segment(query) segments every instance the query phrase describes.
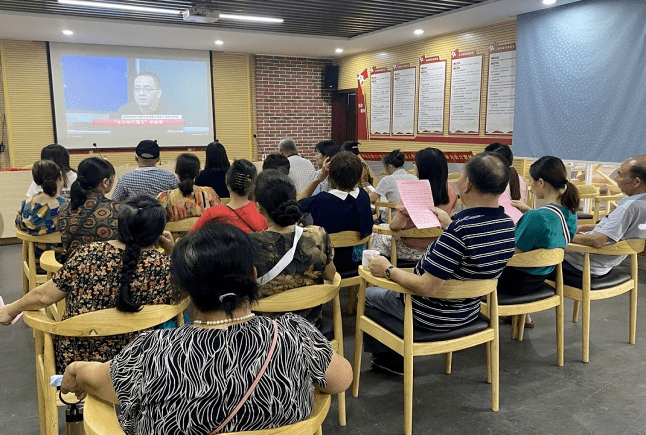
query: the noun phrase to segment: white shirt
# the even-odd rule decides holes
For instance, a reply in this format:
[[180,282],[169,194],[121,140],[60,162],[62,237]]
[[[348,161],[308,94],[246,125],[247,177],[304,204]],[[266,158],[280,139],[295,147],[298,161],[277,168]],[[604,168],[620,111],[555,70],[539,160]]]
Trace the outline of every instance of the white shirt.
[[[61,196],[68,198],[70,197],[70,189],[72,184],[77,178],[77,173],[73,171],[69,171],[66,173],[68,181],[68,184],[64,186],[61,191]],[[43,192],[42,188],[33,181],[32,182],[26,194],[26,198],[30,198],[39,194]]]
[[299,193],[305,189],[308,185],[311,177],[315,170],[314,165],[308,160],[296,154],[295,155],[289,156],[290,166],[289,176],[295,184],[297,193]]

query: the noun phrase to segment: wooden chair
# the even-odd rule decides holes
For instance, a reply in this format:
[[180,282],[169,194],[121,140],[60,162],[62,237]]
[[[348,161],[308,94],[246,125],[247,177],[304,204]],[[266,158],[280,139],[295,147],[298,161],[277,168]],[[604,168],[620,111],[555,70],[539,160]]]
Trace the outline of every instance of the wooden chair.
[[[341,232],[328,234],[335,249],[346,247],[352,247],[358,245],[368,244],[371,236],[370,235],[362,239],[359,232],[355,231],[345,231]],[[348,297],[348,312],[353,313],[354,308],[356,305],[356,299],[354,289],[360,285],[361,279],[356,271],[352,270],[341,274],[341,287],[347,287]]]
[[456,172],[450,172],[448,175],[448,182],[451,183],[456,183],[459,179],[461,174],[462,173],[458,171]]
[[380,208],[387,208],[387,223],[391,222],[394,215],[394,211],[396,211],[396,203],[377,201],[374,203],[375,207],[375,214],[373,215],[376,220],[381,216]]
[[176,241],[182,236],[186,233],[190,231],[199,218],[200,217],[192,217],[174,221],[170,221],[166,223],[164,230],[169,231],[172,235],[174,240]]
[[375,225],[372,232],[378,234],[391,235],[391,251],[390,260],[393,265],[404,268],[409,267],[414,267],[417,263],[417,261],[412,262],[409,260],[403,260],[400,265],[398,262],[396,246],[396,237],[419,238],[436,238],[440,236],[442,232],[442,229],[438,227],[437,228],[419,229],[415,228],[407,230],[393,231],[386,227]]
[[[582,362],[589,363],[589,348],[591,301],[610,298],[630,291],[629,312],[629,344],[635,344],[636,338],[637,307],[638,297],[638,261],[637,254],[644,250],[645,240],[641,239],[629,239],[599,248],[594,248],[572,243],[567,246],[566,252],[578,252],[583,254],[583,274],[582,279],[566,273],[563,274],[564,287],[564,297],[574,300],[574,305],[572,321],[577,322],[580,303],[582,306]],[[596,278],[590,276],[590,254],[617,255],[626,255],[630,256],[631,269],[630,274],[614,270],[603,276]]]
[[[616,207],[616,202],[626,197],[626,195],[622,193],[617,194],[599,195],[594,200],[592,211],[593,215],[594,223],[598,222],[601,218],[610,213],[612,207]],[[606,204],[602,208],[602,204]]]
[[46,281],[48,277],[44,274],[38,274],[35,253],[35,247],[36,243],[52,244],[61,243],[61,236],[59,232],[52,233],[39,236],[34,236],[20,230],[16,230],[16,237],[22,241],[22,259],[21,259],[23,275],[23,292],[26,293]]
[[[49,250],[43,253],[40,258],[40,266],[47,272],[46,276],[46,280],[51,279],[53,274],[57,272],[63,265],[57,261],[55,255],[55,251]],[[65,298],[55,304],[53,304],[47,308],[48,310],[56,321],[61,321],[66,307]]]
[[[436,293],[434,297],[448,299],[477,298],[486,295],[489,319],[480,318],[465,327],[446,333],[418,330],[413,329],[412,293],[405,288],[387,279],[374,277],[368,270],[360,266],[359,271],[361,282],[357,308],[354,365],[353,397],[358,397],[363,338],[363,331],[404,357],[404,427],[406,435],[410,435],[412,431],[413,387],[413,356],[446,354],[446,369],[449,369],[451,352],[487,343],[487,382],[491,383],[491,408],[496,413],[499,408],[499,334],[497,292],[496,293],[497,280],[446,281],[441,290]],[[405,313],[403,331],[397,329],[400,324],[399,320],[389,321],[392,317],[382,313],[378,314],[380,319],[372,318],[365,311],[365,290],[368,283],[392,291],[405,294]]]
[[[556,272],[554,286],[546,283],[537,291],[529,294],[521,295],[512,295],[498,294],[498,316],[513,316],[512,325],[512,339],[523,340],[524,329],[526,314],[542,311],[552,308],[556,308],[557,366],[561,367],[564,363],[564,315],[563,294],[562,263],[564,256],[564,249],[538,249],[521,253],[515,254],[507,265],[514,267],[540,267],[555,266]],[[487,304],[483,302],[480,307],[484,313],[488,310]]]
[[[328,413],[331,401],[330,395],[315,391],[314,394],[314,405],[312,414],[308,419],[300,422],[278,428],[253,431],[228,433],[221,433],[221,435],[305,435],[322,434],[321,425],[325,419]],[[92,396],[87,396],[84,407],[84,427],[86,435],[125,435],[119,424],[116,413],[115,405]]]
[[[581,201],[590,200],[594,202],[597,197],[599,197],[599,188],[595,186],[591,185],[580,184],[575,186],[579,193]],[[577,218],[578,224],[595,224],[597,221],[594,214],[590,213],[584,210],[577,212]],[[594,207],[587,209],[592,211]]]
[[[331,283],[327,282],[325,284],[308,286],[291,289],[286,291],[269,296],[261,298],[252,310],[263,313],[277,313],[302,310],[316,307],[330,301],[333,301],[333,310],[334,338],[331,342],[332,347],[340,356],[344,356],[342,322],[341,310],[339,293],[341,281],[341,276],[337,273]],[[338,399],[339,416],[338,417],[340,426],[346,426],[346,420],[345,391],[337,395]]]
[[[63,406],[57,400],[57,390],[49,385],[50,377],[56,374],[53,335],[73,337],[106,336],[135,332],[145,329],[154,327],[168,320],[176,318],[178,325],[183,324],[183,313],[189,304],[189,298],[187,297],[175,305],[146,305],[140,311],[133,313],[121,312],[114,308],[96,311],[83,314],[60,321],[55,320],[46,310],[24,312],[24,322],[34,330],[35,338],[37,389],[39,408],[40,430],[41,435],[58,435],[58,418],[57,405]],[[67,398],[73,401],[73,396]]]

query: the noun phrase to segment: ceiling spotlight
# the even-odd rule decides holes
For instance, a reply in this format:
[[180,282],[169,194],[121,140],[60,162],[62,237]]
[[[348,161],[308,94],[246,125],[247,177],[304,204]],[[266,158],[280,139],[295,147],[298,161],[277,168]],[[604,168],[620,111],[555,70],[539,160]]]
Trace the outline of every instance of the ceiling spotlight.
[[215,43],[217,45],[223,45],[224,42],[221,40],[216,40]]
[[78,0],[58,0],[58,3],[75,6],[89,7],[110,9],[123,10],[138,12],[158,13],[167,14],[180,14],[182,11],[167,9],[132,5],[126,4],[90,1]]
[[63,30],[62,32],[64,35],[69,36],[73,35],[74,32],[70,30]]
[[280,18],[275,18],[255,16],[242,15],[228,14],[219,14],[220,19],[227,19],[243,21],[259,22],[272,23],[281,23],[285,20]]
[[420,35],[424,33],[424,30],[420,29],[416,29],[414,32],[415,35]]
[[338,48],[334,51],[337,53],[343,53],[344,50],[342,48]]
[[543,4],[546,5],[552,5],[556,3],[556,0],[543,0]]

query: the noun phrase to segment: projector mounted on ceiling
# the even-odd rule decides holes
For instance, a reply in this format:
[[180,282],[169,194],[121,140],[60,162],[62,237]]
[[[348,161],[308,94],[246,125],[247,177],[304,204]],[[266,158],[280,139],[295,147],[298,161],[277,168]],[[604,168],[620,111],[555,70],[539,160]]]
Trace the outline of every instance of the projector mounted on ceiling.
[[206,24],[215,23],[220,19],[220,15],[219,11],[211,10],[201,7],[194,7],[186,10],[182,11],[183,20],[189,22]]

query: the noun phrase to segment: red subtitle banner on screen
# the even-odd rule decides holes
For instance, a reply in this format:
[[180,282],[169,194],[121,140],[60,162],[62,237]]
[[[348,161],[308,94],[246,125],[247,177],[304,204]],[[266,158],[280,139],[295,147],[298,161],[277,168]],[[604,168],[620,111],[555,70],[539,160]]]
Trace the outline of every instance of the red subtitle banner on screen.
[[[466,163],[473,155],[473,151],[445,151],[444,154],[446,158],[448,163]],[[386,152],[361,152],[360,154],[363,159],[367,161],[378,161],[382,160],[385,155],[389,153]],[[416,153],[415,151],[404,151],[405,159],[407,161],[412,161],[415,159]]]
[[93,126],[106,127],[106,126],[113,127],[117,127],[124,126],[122,127],[156,126],[179,127],[183,126],[183,119],[179,118],[180,119],[95,119],[91,122]]

